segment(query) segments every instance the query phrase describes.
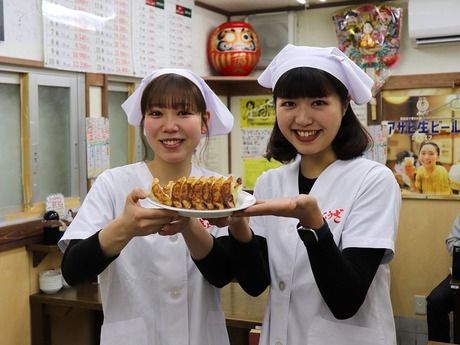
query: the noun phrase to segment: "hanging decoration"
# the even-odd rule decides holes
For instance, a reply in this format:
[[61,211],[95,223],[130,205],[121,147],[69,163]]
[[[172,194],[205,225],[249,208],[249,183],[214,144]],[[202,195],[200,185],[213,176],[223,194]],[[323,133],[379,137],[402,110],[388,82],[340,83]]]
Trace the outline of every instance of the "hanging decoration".
[[375,95],[389,76],[391,68],[399,61],[400,55],[399,53],[402,16],[402,9],[394,7],[374,5],[367,4],[353,9],[348,9],[333,16],[335,28],[339,43],[338,47],[351,59],[367,72],[375,80],[374,93]]
[[260,57],[260,47],[258,35],[250,24],[242,21],[235,21],[233,22],[226,22],[220,25],[211,32],[208,42],[208,57],[211,64],[218,74],[226,76],[246,76],[254,69],[258,62]]

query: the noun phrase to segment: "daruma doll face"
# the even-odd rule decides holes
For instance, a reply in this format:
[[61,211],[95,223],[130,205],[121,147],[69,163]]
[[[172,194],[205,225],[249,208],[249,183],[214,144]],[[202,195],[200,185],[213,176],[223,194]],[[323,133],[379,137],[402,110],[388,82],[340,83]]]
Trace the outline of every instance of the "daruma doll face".
[[209,36],[208,45],[208,57],[212,66],[220,75],[235,76],[246,76],[254,69],[260,57],[260,48],[258,36],[250,24],[243,22],[226,22],[217,27]]

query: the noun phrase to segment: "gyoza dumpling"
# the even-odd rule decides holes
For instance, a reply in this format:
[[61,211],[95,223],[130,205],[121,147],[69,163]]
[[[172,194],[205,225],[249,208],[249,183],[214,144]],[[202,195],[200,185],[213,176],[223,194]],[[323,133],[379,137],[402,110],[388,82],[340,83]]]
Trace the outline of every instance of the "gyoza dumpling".
[[175,181],[172,187],[172,194],[171,192],[173,206],[177,208],[183,208],[182,199],[181,201],[182,195],[182,186],[186,181],[186,177],[182,177]]
[[202,189],[202,195],[203,203],[205,204],[206,208],[210,210],[214,209],[214,206],[212,196],[212,186],[216,180],[215,176],[212,176],[205,178]]
[[241,178],[239,178],[235,181],[232,176],[229,176],[222,184],[221,191],[224,204],[227,208],[232,208],[236,207],[236,203],[237,201],[238,195],[242,188],[242,182]]
[[224,209],[225,207],[221,191],[224,180],[224,177],[220,177],[212,184],[211,188],[212,200],[213,204],[216,209]]
[[158,178],[154,178],[151,189],[151,198],[158,202],[165,205],[170,206],[172,205],[170,190],[165,189],[161,186]]
[[196,179],[195,177],[189,177],[182,183],[181,190],[181,197],[182,207],[186,209],[190,209],[192,206],[192,193],[193,191],[192,186]]
[[201,178],[195,180],[192,186],[192,189],[191,200],[193,208],[199,210],[204,210],[206,209],[206,205],[204,202],[203,196],[206,183],[206,177],[199,177]]

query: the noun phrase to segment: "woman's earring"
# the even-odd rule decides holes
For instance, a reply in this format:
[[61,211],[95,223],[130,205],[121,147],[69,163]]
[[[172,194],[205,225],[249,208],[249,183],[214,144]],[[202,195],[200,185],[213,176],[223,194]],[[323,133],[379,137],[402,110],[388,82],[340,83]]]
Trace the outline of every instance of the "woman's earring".
[[147,136],[145,126],[143,129],[143,135],[146,137]]

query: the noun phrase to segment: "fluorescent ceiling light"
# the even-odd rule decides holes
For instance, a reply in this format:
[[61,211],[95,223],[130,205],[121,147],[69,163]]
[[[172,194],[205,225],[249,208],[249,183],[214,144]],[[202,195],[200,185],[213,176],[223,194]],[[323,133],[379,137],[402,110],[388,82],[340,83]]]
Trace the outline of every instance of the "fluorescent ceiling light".
[[295,0],[299,3],[305,5],[306,4],[306,0]]

